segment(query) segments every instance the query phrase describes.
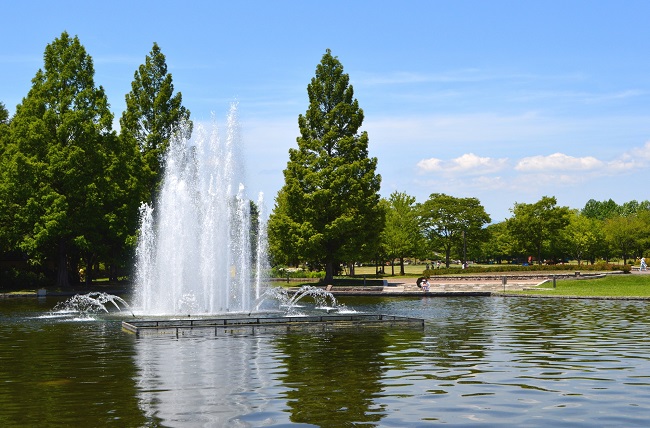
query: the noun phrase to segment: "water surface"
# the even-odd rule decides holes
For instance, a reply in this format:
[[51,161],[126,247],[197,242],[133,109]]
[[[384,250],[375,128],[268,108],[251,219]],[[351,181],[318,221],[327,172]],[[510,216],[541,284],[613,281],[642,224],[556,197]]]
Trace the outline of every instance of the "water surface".
[[354,331],[278,334],[238,337],[136,337],[121,331],[121,313],[99,316],[89,320],[48,316],[56,301],[0,300],[0,425],[4,427],[41,426],[117,426],[121,427],[192,426],[254,427],[261,426],[347,426],[416,427],[443,424],[471,426],[646,426],[650,417],[650,346],[646,340],[650,327],[650,305],[642,301],[620,301],[507,298],[349,298],[342,301],[356,310],[425,318],[425,329],[366,328]]

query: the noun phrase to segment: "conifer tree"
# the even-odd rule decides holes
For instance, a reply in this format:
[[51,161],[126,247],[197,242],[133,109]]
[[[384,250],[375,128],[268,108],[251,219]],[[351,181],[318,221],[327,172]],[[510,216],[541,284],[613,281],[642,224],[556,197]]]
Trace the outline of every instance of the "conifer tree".
[[94,251],[101,247],[99,240],[105,230],[106,190],[105,172],[115,136],[111,131],[113,117],[103,87],[95,87],[93,62],[78,39],[65,32],[46,47],[44,55],[44,68],[36,73],[29,93],[18,106],[9,128],[9,143],[6,148],[4,168],[4,216],[12,220],[5,235],[13,248],[18,248],[27,254],[32,262],[46,266],[52,261],[55,267],[57,286],[69,285],[69,268],[76,269],[79,252],[85,250]]
[[150,53],[145,58],[145,63],[139,66],[135,73],[131,91],[125,96],[126,102],[126,109],[123,113],[120,120],[121,130],[121,138],[134,140],[139,147],[144,159],[145,166],[144,179],[149,192],[146,198],[149,202],[154,198],[162,178],[163,159],[171,138],[177,132],[183,132],[186,138],[190,137],[192,130],[192,123],[189,119],[191,114],[182,104],[182,96],[180,92],[174,93],[174,86],[172,82],[172,76],[167,70],[166,58],[156,42]]
[[377,159],[368,157],[368,132],[359,132],[364,116],[341,64],[328,48],[317,67],[315,76],[307,87],[309,106],[305,115],[299,115],[298,122],[301,136],[297,138],[298,148],[290,148],[288,165],[284,171],[285,183],[276,200],[276,205],[269,221],[269,233],[270,247],[284,251],[302,260],[326,266],[326,281],[331,281],[340,263],[357,261],[370,256],[376,252],[383,223],[383,211],[379,205],[380,176],[376,172]]

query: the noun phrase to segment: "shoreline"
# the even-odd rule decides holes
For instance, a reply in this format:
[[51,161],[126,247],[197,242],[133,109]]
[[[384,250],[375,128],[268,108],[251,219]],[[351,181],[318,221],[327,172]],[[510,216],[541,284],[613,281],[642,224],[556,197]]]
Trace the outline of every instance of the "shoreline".
[[[430,290],[425,292],[417,286],[417,277],[392,277],[386,280],[385,285],[341,285],[329,286],[313,284],[315,286],[324,288],[335,296],[401,297],[449,297],[466,296],[495,297],[556,298],[575,299],[632,300],[650,300],[650,296],[585,296],[555,295],[512,293],[517,291],[544,290],[538,287],[555,279],[572,280],[579,280],[597,278],[609,275],[619,275],[624,273],[618,271],[607,272],[572,273],[546,274],[518,274],[506,273],[494,275],[434,276],[429,278]],[[46,289],[36,290],[32,292],[6,292],[0,293],[0,300],[19,298],[33,298],[64,297],[95,292],[101,292],[117,295],[128,294],[132,292],[130,283],[119,284],[95,285],[90,287],[76,286],[68,290],[62,290],[50,291]],[[650,272],[632,271],[631,275],[650,275]],[[289,292],[296,292],[300,287],[288,287]]]

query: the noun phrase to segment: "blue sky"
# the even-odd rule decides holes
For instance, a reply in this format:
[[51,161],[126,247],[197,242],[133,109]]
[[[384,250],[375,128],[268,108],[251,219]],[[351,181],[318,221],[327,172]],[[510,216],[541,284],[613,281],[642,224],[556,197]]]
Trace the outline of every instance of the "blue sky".
[[31,80],[42,65],[44,48],[64,31],[77,36],[94,60],[96,85],[104,86],[117,122],[135,71],[157,41],[165,56],[176,87],[195,121],[209,121],[214,114],[219,125],[224,125],[230,104],[237,101],[247,167],[247,189],[252,200],[262,190],[269,210],[282,183],[289,149],[296,146],[298,115],[304,113],[308,104],[306,88],[327,48],[342,62],[365,116],[363,129],[369,133],[371,156],[377,156],[383,196],[401,190],[424,202],[432,192],[479,199],[495,222],[510,216],[514,202],[533,203],[545,195],[557,197],[559,204],[581,209],[588,199],[614,199],[617,203],[649,199],[650,153],[650,1],[376,1],[120,1],[100,2],[74,1],[42,2],[28,1],[3,3],[0,57],[0,99],[12,114],[31,86]]

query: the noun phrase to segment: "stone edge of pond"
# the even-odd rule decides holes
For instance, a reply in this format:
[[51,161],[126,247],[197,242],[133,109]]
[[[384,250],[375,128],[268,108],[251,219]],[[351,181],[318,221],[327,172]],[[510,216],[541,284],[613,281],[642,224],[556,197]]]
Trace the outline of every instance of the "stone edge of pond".
[[537,298],[544,299],[569,299],[602,300],[627,300],[650,301],[650,297],[638,296],[587,296],[565,295],[553,295],[509,293],[491,292],[492,296],[497,297]]

